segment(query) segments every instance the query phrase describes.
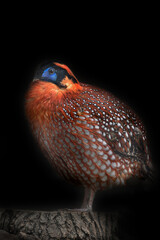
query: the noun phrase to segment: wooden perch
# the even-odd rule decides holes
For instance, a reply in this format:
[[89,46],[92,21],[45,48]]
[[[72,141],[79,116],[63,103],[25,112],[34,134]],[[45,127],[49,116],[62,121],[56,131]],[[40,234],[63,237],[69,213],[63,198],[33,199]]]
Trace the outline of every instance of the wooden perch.
[[105,240],[114,239],[112,235],[115,235],[115,227],[116,225],[114,217],[102,213],[92,212],[82,212],[74,210],[61,210],[50,212],[39,211],[17,210],[0,210],[0,229],[4,231],[0,231],[3,235],[5,230],[8,233],[16,235],[14,239],[10,234],[11,238],[7,238],[5,239],[26,240],[43,240],[76,239],[81,239],[90,240],[88,239],[97,240]]

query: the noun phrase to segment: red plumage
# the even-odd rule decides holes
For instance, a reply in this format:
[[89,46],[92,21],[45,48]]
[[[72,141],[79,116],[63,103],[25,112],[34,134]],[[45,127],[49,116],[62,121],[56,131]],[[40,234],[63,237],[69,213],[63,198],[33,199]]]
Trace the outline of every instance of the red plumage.
[[[147,170],[151,163],[144,126],[138,116],[134,113],[132,109],[120,100],[110,93],[96,87],[86,84],[79,83],[71,71],[65,65],[57,64],[60,68],[65,69],[69,75],[62,79],[61,84],[66,88],[61,88],[50,82],[38,80],[33,82],[30,87],[26,96],[26,112],[34,134],[42,150],[51,163],[58,172],[67,179],[83,185],[94,192],[98,189],[102,189],[114,184],[123,184],[128,177],[135,176],[142,176]],[[73,82],[70,76],[75,78],[77,82]]]

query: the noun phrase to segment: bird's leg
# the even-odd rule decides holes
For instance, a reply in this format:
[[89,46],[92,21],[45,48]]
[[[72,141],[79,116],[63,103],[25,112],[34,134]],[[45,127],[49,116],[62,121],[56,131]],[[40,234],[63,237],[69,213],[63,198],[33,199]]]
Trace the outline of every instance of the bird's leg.
[[68,209],[64,209],[68,211],[81,212],[92,211],[92,206],[95,194],[95,191],[90,188],[85,188],[84,199],[83,198],[83,203],[81,207],[82,208]]
[[92,207],[95,194],[95,191],[90,188],[85,188],[85,192],[83,202],[81,209],[84,210],[89,211],[87,210],[92,211]]

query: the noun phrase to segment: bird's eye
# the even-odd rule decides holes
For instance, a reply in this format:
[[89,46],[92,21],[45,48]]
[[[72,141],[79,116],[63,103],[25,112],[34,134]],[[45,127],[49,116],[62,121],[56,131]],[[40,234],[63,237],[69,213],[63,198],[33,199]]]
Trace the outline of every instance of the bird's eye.
[[49,74],[53,74],[55,71],[55,69],[53,68],[51,68],[48,70]]

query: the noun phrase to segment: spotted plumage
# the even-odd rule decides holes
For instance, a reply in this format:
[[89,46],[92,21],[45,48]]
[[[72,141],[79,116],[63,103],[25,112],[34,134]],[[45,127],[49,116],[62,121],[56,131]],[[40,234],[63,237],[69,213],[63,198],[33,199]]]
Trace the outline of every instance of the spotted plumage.
[[[42,69],[35,78],[26,96],[26,112],[30,122],[34,134],[42,150],[51,163],[63,177],[71,181],[82,185],[93,192],[99,189],[103,189],[114,184],[123,184],[126,180],[132,176],[143,176],[143,174],[150,165],[151,161],[144,127],[141,121],[132,109],[112,94],[96,87],[87,84],[79,83],[71,71],[67,66],[57,63],[52,63],[40,69]],[[43,71],[51,71],[47,73]]]

